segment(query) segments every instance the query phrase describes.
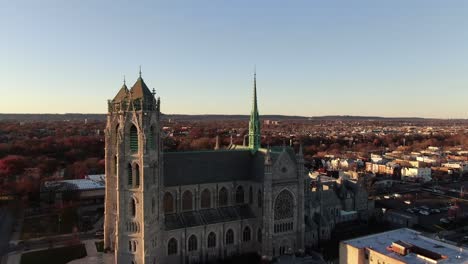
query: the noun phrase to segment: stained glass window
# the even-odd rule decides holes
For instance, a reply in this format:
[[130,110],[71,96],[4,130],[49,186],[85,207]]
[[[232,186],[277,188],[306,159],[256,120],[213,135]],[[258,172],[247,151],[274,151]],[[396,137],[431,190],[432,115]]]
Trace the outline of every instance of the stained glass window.
[[222,187],[219,192],[219,206],[227,206],[228,202],[228,194],[226,188]]
[[194,235],[190,236],[190,237],[188,241],[188,251],[193,251],[197,250],[197,239],[195,235]]
[[204,208],[210,208],[211,206],[211,194],[209,190],[207,189],[206,189],[202,191],[201,196],[201,207]]
[[285,190],[284,189],[277,197],[275,201],[274,211],[274,219],[277,220],[285,219],[294,217],[293,216],[294,204],[294,200],[292,195],[289,191]]
[[192,198],[193,196],[191,192],[187,190],[187,191],[184,192],[182,198],[182,210],[188,211],[192,210],[192,206],[193,200]]
[[168,255],[173,255],[177,254],[177,240],[175,238],[171,238],[168,243]]
[[208,239],[207,244],[208,248],[211,248],[216,247],[216,235],[212,232],[208,235]]

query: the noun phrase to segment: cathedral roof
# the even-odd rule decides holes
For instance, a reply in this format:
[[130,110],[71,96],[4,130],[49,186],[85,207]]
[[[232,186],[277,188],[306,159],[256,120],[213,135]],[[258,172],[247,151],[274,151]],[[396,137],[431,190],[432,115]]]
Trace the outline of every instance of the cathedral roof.
[[128,90],[128,89],[125,83],[123,85],[117,94],[114,98],[113,101],[116,102],[124,100],[127,96],[129,91]]
[[143,80],[141,76],[137,79],[137,80],[133,86],[130,91],[131,93],[132,99],[147,98],[153,98],[153,95]]
[[170,230],[212,224],[239,220],[244,219],[256,218],[252,210],[249,205],[245,204],[243,205],[229,206],[225,207],[206,209],[201,210],[197,211],[192,211],[179,213],[169,214],[165,216],[165,229]]
[[264,175],[264,153],[260,152],[253,154],[248,150],[220,150],[216,151],[202,151],[180,152],[168,152],[164,153],[164,186],[172,186],[198,184],[223,182],[249,180],[255,180]]

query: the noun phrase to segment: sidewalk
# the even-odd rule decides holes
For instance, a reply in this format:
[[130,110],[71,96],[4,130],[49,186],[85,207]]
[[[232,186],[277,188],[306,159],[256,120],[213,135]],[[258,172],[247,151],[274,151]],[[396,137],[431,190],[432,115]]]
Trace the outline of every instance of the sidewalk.
[[17,219],[18,220],[17,224],[14,228],[14,230],[12,236],[11,235],[10,241],[15,241],[20,240],[22,230],[24,219],[24,213],[22,210],[21,212]]
[[99,241],[101,240],[85,240],[87,241],[82,241],[85,245],[86,250],[87,254],[88,257],[97,256],[98,254],[95,242]]
[[22,253],[14,253],[16,254],[7,255],[6,257],[7,259],[6,264],[19,264],[21,260],[21,257]]

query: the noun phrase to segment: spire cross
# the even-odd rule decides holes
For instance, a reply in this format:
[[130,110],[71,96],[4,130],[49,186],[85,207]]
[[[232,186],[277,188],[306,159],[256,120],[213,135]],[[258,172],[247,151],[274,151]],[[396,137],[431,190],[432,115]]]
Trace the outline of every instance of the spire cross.
[[123,84],[126,85],[126,79],[124,74],[123,79]]
[[140,64],[139,71],[139,76],[141,79],[142,75],[141,66]]

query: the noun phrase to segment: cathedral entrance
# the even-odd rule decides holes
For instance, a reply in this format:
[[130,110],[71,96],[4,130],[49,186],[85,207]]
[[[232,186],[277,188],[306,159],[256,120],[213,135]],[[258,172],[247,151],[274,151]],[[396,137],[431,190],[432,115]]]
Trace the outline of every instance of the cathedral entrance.
[[281,245],[279,252],[280,250],[280,255],[284,255],[286,251],[286,247],[282,246]]
[[279,255],[289,255],[293,254],[293,250],[289,241],[287,240],[283,240],[279,249]]

